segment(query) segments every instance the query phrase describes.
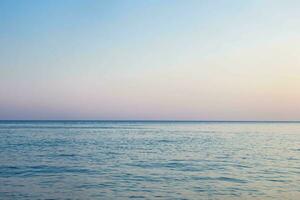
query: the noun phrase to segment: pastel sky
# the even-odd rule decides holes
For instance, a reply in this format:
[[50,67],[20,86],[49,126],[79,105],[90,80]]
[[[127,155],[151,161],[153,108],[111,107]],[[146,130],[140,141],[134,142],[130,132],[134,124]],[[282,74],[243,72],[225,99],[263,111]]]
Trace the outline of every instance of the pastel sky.
[[149,120],[153,119],[196,120],[300,120],[300,0],[294,0],[205,0],[127,0],[94,0],[54,0],[36,1],[0,0],[0,119],[102,119],[125,120],[132,119]]

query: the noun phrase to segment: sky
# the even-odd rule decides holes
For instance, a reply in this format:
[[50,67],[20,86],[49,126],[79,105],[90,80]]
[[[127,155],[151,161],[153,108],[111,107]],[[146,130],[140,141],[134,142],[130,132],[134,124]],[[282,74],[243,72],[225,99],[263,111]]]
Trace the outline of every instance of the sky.
[[64,119],[129,120],[300,120],[300,0],[251,0],[247,1],[233,0],[147,0],[143,1],[137,0],[50,0],[38,1],[0,0],[0,119],[37,119],[41,120]]

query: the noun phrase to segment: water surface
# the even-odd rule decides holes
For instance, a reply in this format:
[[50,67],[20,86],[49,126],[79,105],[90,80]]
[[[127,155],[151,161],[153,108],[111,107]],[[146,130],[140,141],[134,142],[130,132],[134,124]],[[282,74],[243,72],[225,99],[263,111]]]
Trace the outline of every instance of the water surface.
[[3,121],[0,124],[0,199],[173,199],[300,199],[300,123],[224,122],[124,122],[90,121]]

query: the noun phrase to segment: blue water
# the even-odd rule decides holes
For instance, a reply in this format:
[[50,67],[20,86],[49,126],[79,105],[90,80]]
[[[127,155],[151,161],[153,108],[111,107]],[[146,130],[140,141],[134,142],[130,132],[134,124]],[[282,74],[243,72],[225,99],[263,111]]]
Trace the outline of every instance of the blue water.
[[0,199],[173,199],[300,199],[300,123],[212,122],[140,122],[52,121],[37,122],[31,121],[24,122],[12,121],[8,122],[2,121],[0,125]]

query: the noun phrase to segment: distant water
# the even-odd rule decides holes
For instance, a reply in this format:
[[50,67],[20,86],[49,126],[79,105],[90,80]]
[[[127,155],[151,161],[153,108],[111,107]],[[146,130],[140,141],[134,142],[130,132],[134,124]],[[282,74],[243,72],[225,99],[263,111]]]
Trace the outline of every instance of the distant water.
[[168,199],[172,200],[183,199],[300,199],[300,123],[212,122],[126,122],[68,121],[39,122],[29,121],[25,122],[13,121],[8,122],[2,121],[0,125],[0,199]]

